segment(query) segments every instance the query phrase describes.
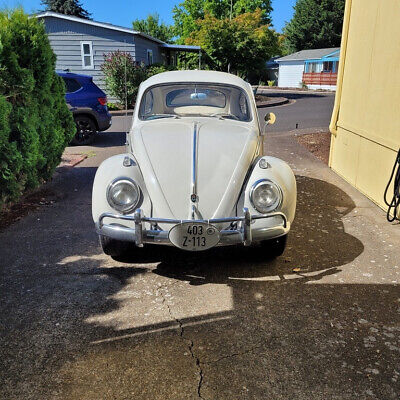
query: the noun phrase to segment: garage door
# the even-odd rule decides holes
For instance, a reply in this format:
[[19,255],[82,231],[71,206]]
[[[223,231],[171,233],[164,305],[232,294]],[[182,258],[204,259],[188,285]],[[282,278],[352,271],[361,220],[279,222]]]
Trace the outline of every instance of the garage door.
[[292,62],[279,62],[279,70],[278,87],[286,87],[297,88],[301,86],[303,72],[304,70],[304,61],[296,61]]

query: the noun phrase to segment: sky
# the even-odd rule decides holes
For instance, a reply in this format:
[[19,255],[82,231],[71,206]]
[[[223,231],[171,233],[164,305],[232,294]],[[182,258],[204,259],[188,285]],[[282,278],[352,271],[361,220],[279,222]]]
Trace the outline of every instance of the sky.
[[[91,13],[93,19],[102,22],[107,22],[118,25],[130,27],[133,20],[146,18],[148,14],[157,12],[164,23],[173,24],[172,11],[173,7],[181,2],[181,0],[152,0],[148,1],[138,0],[80,0],[84,8]],[[272,0],[272,4],[274,9],[272,16],[274,28],[279,32],[281,32],[285,22],[290,20],[293,13],[293,6],[297,0]],[[0,8],[5,7],[12,8],[18,6],[22,6],[26,12],[31,13],[43,10],[40,0],[0,0]]]

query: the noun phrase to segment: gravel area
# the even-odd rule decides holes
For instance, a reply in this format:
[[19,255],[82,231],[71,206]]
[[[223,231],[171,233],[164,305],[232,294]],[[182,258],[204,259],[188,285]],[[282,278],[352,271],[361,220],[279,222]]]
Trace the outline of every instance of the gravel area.
[[303,134],[296,137],[297,141],[306,148],[320,160],[327,164],[328,164],[329,160],[330,144],[331,134],[328,132],[324,132],[322,133],[317,133]]

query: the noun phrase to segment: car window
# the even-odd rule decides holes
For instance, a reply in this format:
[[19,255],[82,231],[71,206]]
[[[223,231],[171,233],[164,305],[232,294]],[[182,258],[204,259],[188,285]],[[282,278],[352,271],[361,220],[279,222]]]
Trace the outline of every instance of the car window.
[[195,90],[191,89],[181,89],[173,90],[168,93],[166,97],[166,103],[168,107],[172,107],[191,106],[195,105],[210,106],[220,108],[224,108],[226,104],[226,95],[220,91],[212,89],[205,89],[197,91],[195,87]]
[[229,85],[200,83],[196,84],[186,83],[177,83],[173,84],[163,84],[154,86],[148,89],[144,94],[141,99],[139,111],[139,118],[143,120],[174,117],[178,118],[194,116],[236,120],[245,122],[252,119],[251,107],[246,92],[238,87]]
[[75,79],[71,78],[63,78],[66,86],[66,91],[67,93],[71,93],[75,92],[81,88],[82,87],[79,82]]

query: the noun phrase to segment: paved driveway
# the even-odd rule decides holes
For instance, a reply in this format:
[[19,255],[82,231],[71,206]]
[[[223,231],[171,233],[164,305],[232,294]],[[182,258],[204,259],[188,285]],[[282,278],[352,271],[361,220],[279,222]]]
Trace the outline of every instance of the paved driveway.
[[[400,391],[400,284],[399,227],[386,224],[383,212],[345,183],[303,148],[287,133],[268,134],[269,152],[290,162],[297,176],[299,195],[298,211],[285,255],[275,260],[255,258],[249,248],[218,249],[202,254],[186,254],[171,249],[151,248],[124,262],[117,262],[101,253],[90,215],[92,182],[97,165],[106,156],[123,151],[124,134],[106,133],[91,150],[90,157],[77,167],[60,173],[50,186],[55,203],[43,207],[0,233],[0,399],[138,399],[161,400],[199,399],[286,399],[397,399]],[[114,131],[122,128],[123,118],[114,118]]]

